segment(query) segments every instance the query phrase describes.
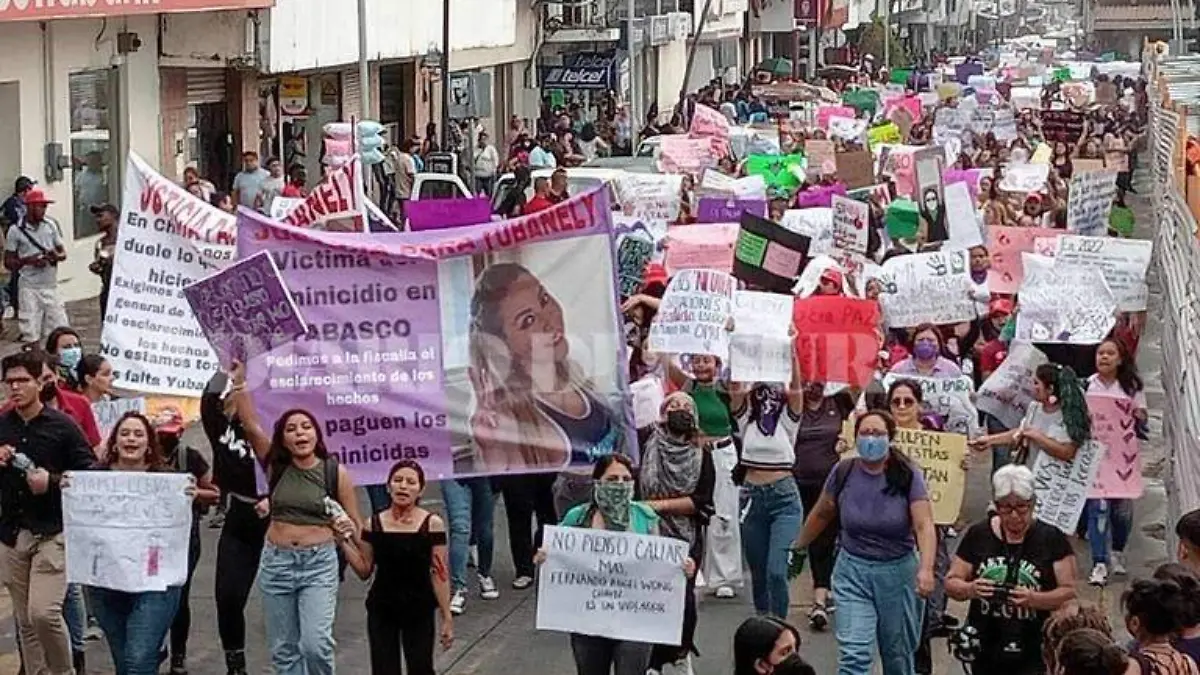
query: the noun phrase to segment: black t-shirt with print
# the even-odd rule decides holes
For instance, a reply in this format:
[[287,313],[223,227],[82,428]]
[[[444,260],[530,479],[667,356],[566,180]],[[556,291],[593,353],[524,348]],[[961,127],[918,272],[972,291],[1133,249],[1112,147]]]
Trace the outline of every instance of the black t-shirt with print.
[[228,380],[225,375],[218,373],[209,383],[201,399],[201,422],[212,449],[214,482],[223,493],[234,493],[251,499],[259,496],[254,466],[255,458],[253,450],[239,421],[226,415],[224,410],[222,395]]
[[[1041,591],[1053,590],[1056,586],[1053,564],[1073,553],[1066,536],[1056,528],[1036,520],[1020,544],[1007,544],[997,536],[989,520],[970,526],[955,554],[970,565],[974,573],[972,577],[988,579],[998,586],[1007,584],[1012,577],[1012,587],[1021,587]],[[1003,672],[1007,675],[1019,675],[1042,672],[1041,638],[1042,628],[1049,612],[1017,608],[1010,603],[991,598],[971,600],[967,623],[980,632],[981,652],[976,664],[985,664],[988,672]],[[1004,648],[1009,642],[1020,645],[1020,652],[1008,653]],[[1010,574],[1009,563],[1019,563],[1015,575]]]

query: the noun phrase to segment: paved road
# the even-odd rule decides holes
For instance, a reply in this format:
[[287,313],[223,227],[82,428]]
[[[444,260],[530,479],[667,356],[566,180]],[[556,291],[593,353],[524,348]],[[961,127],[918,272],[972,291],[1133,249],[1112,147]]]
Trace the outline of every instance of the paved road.
[[[508,585],[514,574],[507,548],[506,519],[496,514],[497,553],[495,575],[502,588],[502,598],[490,602],[472,596],[465,615],[456,620],[457,640],[452,650],[438,656],[438,671],[450,675],[505,675],[528,668],[538,673],[569,673],[574,670],[566,635],[534,631],[535,591],[512,591]],[[1144,576],[1166,558],[1160,533],[1165,516],[1165,494],[1154,476],[1164,454],[1161,445],[1161,355],[1159,351],[1157,312],[1161,311],[1161,296],[1152,276],[1149,335],[1141,342],[1140,364],[1147,381],[1153,440],[1146,446],[1148,485],[1146,496],[1137,503],[1134,532],[1129,548],[1131,573]],[[224,675],[223,660],[216,634],[215,607],[212,594],[217,530],[203,529],[203,556],[193,591],[193,628],[190,646],[193,675]],[[729,673],[732,667],[731,636],[738,623],[753,612],[744,593],[737,600],[702,599],[697,641],[702,655],[693,664],[698,675]],[[366,586],[355,578],[346,580],[341,589],[336,632],[339,668],[346,673],[368,673],[364,602]],[[250,634],[248,654],[252,673],[268,673],[261,609],[254,597],[247,612]],[[830,633],[812,634],[805,630],[803,652],[820,673],[836,670],[836,645]],[[0,675],[16,672],[10,602],[0,590]],[[987,467],[971,471],[965,513],[972,518],[980,517],[987,503]],[[73,319],[83,328],[90,345],[97,343],[98,323],[93,300],[71,308]],[[1116,583],[1102,594],[1091,588],[1081,589],[1081,596],[1109,605],[1116,628],[1123,625],[1115,608],[1124,584]],[[807,577],[801,577],[794,586],[791,619],[803,626],[808,606]],[[88,647],[89,673],[112,673],[104,643],[96,642]],[[940,642],[935,647],[935,670],[939,673],[961,673]],[[1146,197],[1132,198],[1143,230],[1154,221]],[[1076,541],[1082,568],[1088,561],[1085,547]],[[951,606],[956,615],[965,615],[965,606]],[[435,492],[429,499],[434,508],[441,508]]]

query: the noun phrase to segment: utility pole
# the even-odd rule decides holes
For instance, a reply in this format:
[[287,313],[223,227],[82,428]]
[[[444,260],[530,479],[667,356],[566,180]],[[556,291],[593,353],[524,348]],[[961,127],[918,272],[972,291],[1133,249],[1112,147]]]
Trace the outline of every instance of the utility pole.
[[450,107],[451,95],[450,72],[450,53],[451,49],[450,36],[450,20],[451,0],[443,0],[442,53],[442,84],[441,101],[442,105],[441,118],[442,151],[449,152],[451,135],[449,130],[450,124]]
[[637,134],[645,120],[640,117],[640,108],[638,95],[638,88],[639,74],[637,68],[637,55],[635,51],[634,21],[636,10],[635,0],[627,0],[626,5],[626,47],[629,64],[629,99],[628,104],[631,129],[631,154],[636,153],[637,139]]
[[686,99],[689,78],[692,70],[696,52],[710,11],[713,0],[705,0],[701,16],[691,45],[689,49],[678,100],[681,110],[681,118],[684,116],[683,103]]
[[370,83],[368,59],[367,30],[366,14],[367,10],[367,0],[357,0],[357,12],[359,52],[358,61],[358,66],[360,82],[360,102],[361,106],[360,119],[367,119],[372,117],[370,95]]
[[884,67],[890,72],[891,67],[890,56],[891,29],[890,16],[890,10],[891,0],[882,0],[884,4],[884,56],[883,54]]

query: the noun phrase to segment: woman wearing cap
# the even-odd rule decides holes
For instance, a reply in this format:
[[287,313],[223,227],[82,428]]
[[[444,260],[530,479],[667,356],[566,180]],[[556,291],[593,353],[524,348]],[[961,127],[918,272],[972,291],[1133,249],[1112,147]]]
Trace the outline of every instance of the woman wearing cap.
[[166,407],[153,419],[158,443],[168,470],[191,475],[195,480],[195,494],[191,532],[189,539],[187,579],[181,589],[178,608],[170,629],[170,675],[187,675],[186,659],[187,643],[191,624],[190,593],[192,580],[201,555],[200,520],[207,508],[220,500],[220,492],[213,483],[209,464],[198,450],[181,444],[184,427],[182,414],[176,407]]

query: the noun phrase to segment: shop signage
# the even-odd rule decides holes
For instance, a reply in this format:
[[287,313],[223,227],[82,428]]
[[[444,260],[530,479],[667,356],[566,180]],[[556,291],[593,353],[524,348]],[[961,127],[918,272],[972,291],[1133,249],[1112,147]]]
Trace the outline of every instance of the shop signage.
[[287,76],[279,78],[279,103],[280,111],[285,115],[302,115],[308,110],[308,79],[304,77]]
[[610,53],[606,54],[587,52],[567,55],[563,66],[544,66],[540,67],[542,87],[548,89],[575,90],[611,90],[617,88],[614,76],[616,57]]
[[810,25],[814,25],[818,22],[819,14],[819,0],[795,0],[794,7],[794,18],[798,24]]
[[650,29],[650,45],[657,46],[666,44],[671,41],[670,22],[668,15],[656,15],[651,18]]
[[267,9],[274,6],[276,0],[136,0],[75,0],[71,2],[52,2],[45,0],[0,0],[0,22],[30,20],[40,20],[114,16],[219,10]]

